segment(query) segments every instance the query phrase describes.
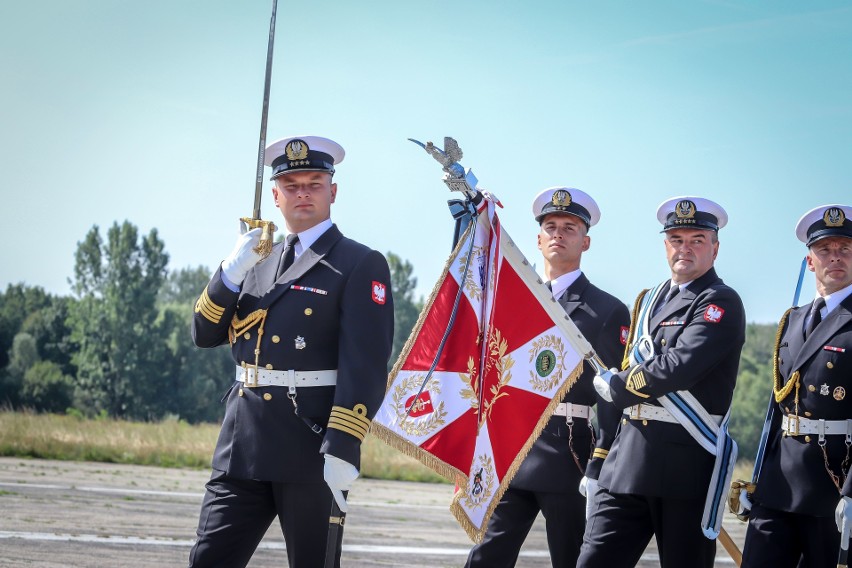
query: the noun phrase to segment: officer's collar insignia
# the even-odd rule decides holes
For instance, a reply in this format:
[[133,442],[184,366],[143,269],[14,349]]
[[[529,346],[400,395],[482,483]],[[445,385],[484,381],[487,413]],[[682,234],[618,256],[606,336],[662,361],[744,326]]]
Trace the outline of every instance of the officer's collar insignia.
[[846,219],[844,212],[841,208],[833,207],[826,210],[823,216],[823,220],[827,228],[828,227],[842,227]]
[[307,158],[309,150],[308,144],[302,140],[298,139],[294,139],[288,143],[285,148],[285,153],[289,161],[306,159]]
[[572,199],[571,195],[568,191],[560,189],[554,192],[552,196],[551,202],[553,206],[560,207],[567,207],[571,205]]
[[675,214],[677,218],[682,219],[690,219],[694,218],[696,211],[696,207],[693,201],[687,200],[682,200],[677,203],[675,210]]

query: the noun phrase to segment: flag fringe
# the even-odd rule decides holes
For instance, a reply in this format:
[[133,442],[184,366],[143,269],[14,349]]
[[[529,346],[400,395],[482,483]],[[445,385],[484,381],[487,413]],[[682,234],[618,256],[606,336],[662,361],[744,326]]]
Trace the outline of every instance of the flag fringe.
[[[529,438],[517,455],[511,466],[504,475],[500,485],[497,489],[484,518],[489,519],[500,502],[511,481],[514,477],[552,416],[553,412],[564,397],[577,382],[582,373],[585,360],[582,358],[554,395]],[[487,529],[487,523],[480,527],[476,526],[470,519],[460,501],[462,493],[460,488],[454,495],[450,510],[471,541],[478,544],[482,541]],[[470,479],[465,473],[464,478],[466,482]]]
[[460,478],[467,479],[467,474],[439,459],[434,455],[424,450],[410,441],[403,438],[391,430],[374,421],[371,425],[370,433],[386,444],[406,455],[416,459],[426,467],[450,481],[458,481]]

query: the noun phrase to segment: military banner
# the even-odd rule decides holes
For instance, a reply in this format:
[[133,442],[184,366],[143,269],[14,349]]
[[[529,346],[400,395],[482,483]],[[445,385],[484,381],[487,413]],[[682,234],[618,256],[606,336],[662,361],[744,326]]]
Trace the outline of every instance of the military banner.
[[414,457],[439,474],[456,481],[458,488],[450,508],[473,541],[481,541],[489,518],[519,466],[561,399],[579,377],[584,356],[592,350],[500,225],[493,198],[484,199],[473,222],[452,253],[389,377],[387,395],[371,426],[373,433],[395,448]]

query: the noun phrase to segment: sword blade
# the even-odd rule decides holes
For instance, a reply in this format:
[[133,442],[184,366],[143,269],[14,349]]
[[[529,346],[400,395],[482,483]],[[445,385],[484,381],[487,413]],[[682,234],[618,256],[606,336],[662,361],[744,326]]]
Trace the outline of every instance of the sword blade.
[[253,219],[261,219],[260,209],[262,193],[264,159],[265,155],[266,137],[268,112],[274,45],[275,27],[277,8],[277,0],[273,0],[272,14],[270,21],[265,77],[263,102],[258,152],[255,186],[255,192],[253,212]]

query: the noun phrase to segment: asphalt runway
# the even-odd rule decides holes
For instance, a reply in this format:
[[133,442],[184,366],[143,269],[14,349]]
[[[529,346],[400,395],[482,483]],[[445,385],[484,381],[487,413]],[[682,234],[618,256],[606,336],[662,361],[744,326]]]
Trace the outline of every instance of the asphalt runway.
[[[208,471],[80,462],[0,458],[0,567],[33,567],[58,568],[145,567],[184,566],[194,538],[197,516]],[[350,494],[350,509],[345,530],[342,565],[346,567],[455,567],[463,565],[471,543],[448,510],[454,488],[450,485],[368,480],[357,480]],[[286,566],[286,550],[277,522],[273,524],[248,566],[255,568]],[[543,522],[539,516],[521,553],[518,567],[550,567]],[[746,525],[729,516],[723,524],[741,548]],[[644,568],[660,565],[652,542],[639,565]],[[716,566],[729,568],[735,565],[719,544]]]

